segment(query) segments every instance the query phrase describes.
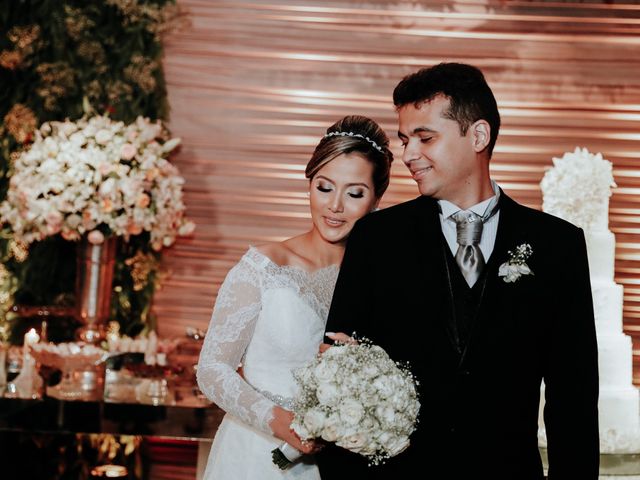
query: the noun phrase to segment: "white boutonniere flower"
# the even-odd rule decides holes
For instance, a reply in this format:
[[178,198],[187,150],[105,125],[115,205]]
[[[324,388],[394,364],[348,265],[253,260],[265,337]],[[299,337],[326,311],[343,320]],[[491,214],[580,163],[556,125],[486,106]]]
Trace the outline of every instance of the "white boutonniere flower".
[[501,265],[500,264],[498,275],[507,283],[514,283],[523,275],[533,275],[533,272],[527,264],[526,261],[531,255],[533,253],[532,248],[529,244],[523,244],[516,247],[515,251],[508,251],[509,260]]

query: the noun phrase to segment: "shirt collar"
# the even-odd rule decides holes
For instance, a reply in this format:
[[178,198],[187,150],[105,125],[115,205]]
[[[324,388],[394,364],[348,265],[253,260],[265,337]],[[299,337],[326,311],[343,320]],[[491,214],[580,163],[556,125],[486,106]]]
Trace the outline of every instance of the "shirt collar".
[[[495,203],[499,194],[499,187],[492,179],[491,184],[495,195],[467,209],[475,213],[481,217],[483,217]],[[446,200],[437,200],[442,214],[445,219],[456,213],[462,209],[453,203]]]

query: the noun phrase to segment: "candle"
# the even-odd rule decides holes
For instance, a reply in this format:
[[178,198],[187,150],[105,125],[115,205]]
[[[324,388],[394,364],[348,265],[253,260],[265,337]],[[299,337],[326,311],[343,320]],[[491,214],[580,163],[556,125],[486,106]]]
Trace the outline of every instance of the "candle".
[[23,351],[23,355],[26,360],[30,355],[29,347],[38,343],[40,339],[39,335],[37,333],[33,327],[24,335]]

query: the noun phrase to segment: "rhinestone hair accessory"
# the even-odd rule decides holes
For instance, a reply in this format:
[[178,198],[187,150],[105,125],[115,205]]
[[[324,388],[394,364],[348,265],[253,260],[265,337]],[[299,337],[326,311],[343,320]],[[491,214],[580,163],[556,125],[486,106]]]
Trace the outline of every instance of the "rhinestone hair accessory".
[[335,136],[342,136],[357,137],[363,139],[369,143],[377,150],[381,153],[383,153],[382,147],[368,137],[363,136],[362,134],[351,132],[344,132],[334,131],[324,135],[324,138]]

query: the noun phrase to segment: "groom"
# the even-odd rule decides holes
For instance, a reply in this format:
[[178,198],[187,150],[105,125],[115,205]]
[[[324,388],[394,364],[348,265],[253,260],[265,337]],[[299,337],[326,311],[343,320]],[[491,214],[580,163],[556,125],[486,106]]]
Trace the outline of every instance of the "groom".
[[587,257],[583,231],[561,219],[518,205],[490,179],[489,163],[501,123],[494,95],[477,67],[445,62],[405,77],[395,88],[394,101],[399,117],[399,135],[404,147],[403,161],[420,189],[420,198],[371,214],[357,223],[350,236],[332,303],[327,330],[362,335],[383,347],[395,361],[408,361],[420,382],[421,419],[406,451],[377,467],[367,467],[364,458],[331,445],[318,455],[322,479],[471,479],[538,480],[544,477],[537,445],[539,393],[542,379],[546,385],[545,421],[548,441],[549,480],[598,479],[599,448],[597,411],[598,391],[597,350]]

